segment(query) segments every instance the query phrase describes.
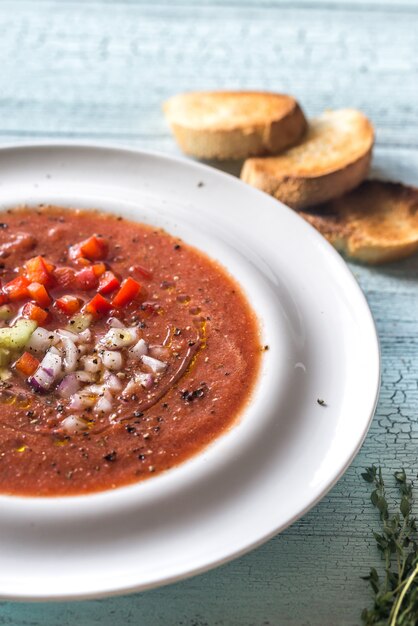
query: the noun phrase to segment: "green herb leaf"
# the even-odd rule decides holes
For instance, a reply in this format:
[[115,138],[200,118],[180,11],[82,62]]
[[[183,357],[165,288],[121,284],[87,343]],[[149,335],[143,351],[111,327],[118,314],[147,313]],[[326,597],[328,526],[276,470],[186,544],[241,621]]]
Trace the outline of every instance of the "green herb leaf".
[[413,506],[413,483],[407,479],[406,470],[402,469],[394,474],[395,482],[399,492],[400,500],[397,512],[391,513],[381,469],[373,465],[362,472],[362,478],[373,487],[370,498],[373,505],[379,513],[380,521],[380,532],[373,532],[377,547],[382,557],[383,565],[381,574],[374,568],[370,568],[370,573],[362,578],[370,583],[374,596],[373,608],[365,608],[360,615],[364,626],[417,626],[418,622],[418,541],[416,520],[411,514]]

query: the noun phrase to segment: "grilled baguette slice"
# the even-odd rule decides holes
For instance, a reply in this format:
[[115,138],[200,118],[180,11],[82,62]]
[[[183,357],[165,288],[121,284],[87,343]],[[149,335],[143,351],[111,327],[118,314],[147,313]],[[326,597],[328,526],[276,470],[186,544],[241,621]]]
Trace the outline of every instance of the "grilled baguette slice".
[[194,92],[177,95],[164,102],[163,109],[180,148],[187,154],[202,159],[241,159],[256,155],[275,154],[297,143],[306,131],[307,123],[301,108],[292,96],[262,92]]
[[242,180],[268,193],[289,206],[298,210],[318,204],[339,196],[357,186],[366,176],[369,170],[374,138],[373,128],[370,122],[361,112],[351,109],[343,109],[335,111],[328,111],[310,121],[307,133],[298,145],[275,157],[249,159],[245,161],[241,174]]
[[355,260],[371,264],[378,264],[403,258],[418,252],[418,188],[411,187],[396,183],[374,180],[364,182],[361,186],[342,197],[315,208],[315,213],[300,212],[302,216],[321,233],[340,251]]

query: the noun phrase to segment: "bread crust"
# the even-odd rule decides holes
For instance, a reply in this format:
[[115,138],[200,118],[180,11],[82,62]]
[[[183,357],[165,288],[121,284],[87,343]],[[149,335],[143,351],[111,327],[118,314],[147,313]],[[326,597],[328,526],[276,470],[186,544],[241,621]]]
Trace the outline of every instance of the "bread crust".
[[246,158],[252,156],[276,154],[297,143],[306,131],[307,123],[302,110],[296,100],[290,96],[265,92],[196,92],[175,96],[163,104],[165,114],[180,148],[186,153],[197,158],[222,160]]
[[315,207],[315,212],[300,212],[301,216],[319,231],[338,250],[354,260],[369,264],[379,264],[404,258],[418,252],[418,188],[385,181],[371,180],[365,182],[356,189],[348,194],[330,202]]
[[[362,113],[348,109],[340,111],[328,113],[313,120],[307,135],[298,145],[279,156],[265,159],[249,159],[245,161],[241,174],[242,180],[268,193],[289,206],[297,210],[313,206],[344,194],[358,185],[366,178],[370,167],[374,137],[373,129],[370,123]],[[342,131],[338,126],[343,118],[349,115],[354,119],[348,124],[349,130]],[[330,156],[326,155],[327,143],[330,143]],[[318,146],[319,158],[311,146]],[[333,124],[335,124],[334,136],[332,136]],[[320,124],[326,128],[321,130]],[[326,124],[323,123],[326,114]]]

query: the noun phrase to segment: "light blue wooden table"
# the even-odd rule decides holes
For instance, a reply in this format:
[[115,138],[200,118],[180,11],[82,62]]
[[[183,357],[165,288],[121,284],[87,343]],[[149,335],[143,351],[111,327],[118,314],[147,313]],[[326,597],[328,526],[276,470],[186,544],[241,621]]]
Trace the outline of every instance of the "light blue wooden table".
[[[295,0],[201,0],[120,0],[0,0],[0,142],[53,138],[113,141],[175,154],[176,150],[160,112],[161,100],[178,91],[205,88],[260,88],[294,93],[310,115],[328,107],[357,106],[372,118],[377,129],[378,165],[388,173],[418,183],[418,111],[416,98],[418,81],[418,4],[412,0]],[[418,257],[378,269],[352,266],[374,313],[382,345],[383,383],[379,407],[362,451],[331,493],[303,519],[259,549],[221,568],[179,584],[127,597],[78,603],[44,604],[0,603],[0,624],[19,626],[123,626],[128,625],[151,626],[327,626],[358,625],[361,608],[369,603],[369,590],[360,578],[378,558],[370,530],[378,524],[359,474],[365,464],[380,462],[388,473],[402,466],[416,475],[418,471]]]

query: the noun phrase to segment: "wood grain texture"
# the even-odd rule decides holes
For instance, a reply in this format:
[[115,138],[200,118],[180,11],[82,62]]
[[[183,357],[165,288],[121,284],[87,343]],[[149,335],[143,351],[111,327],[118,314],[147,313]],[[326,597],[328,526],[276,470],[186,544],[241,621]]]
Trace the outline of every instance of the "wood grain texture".
[[[17,2],[0,2],[0,139],[3,143],[43,138],[73,138],[112,141],[173,153],[177,152],[160,112],[161,100],[180,90],[209,88],[258,88],[291,92],[300,99],[309,115],[340,106],[357,106],[366,112],[376,124],[379,150],[375,164],[375,173],[418,184],[418,115],[415,101],[418,69],[418,4],[413,0],[360,0],[275,2],[271,0],[140,1],[24,0]],[[371,564],[380,562],[370,532],[378,524],[359,474],[365,464],[380,462],[388,475],[401,466],[416,474],[418,470],[418,258],[377,269],[351,266],[372,307],[381,340],[382,356],[382,389],[378,409],[369,434],[359,456],[329,495],[300,521],[256,551],[213,572],[168,587],[133,596],[71,604],[0,604],[0,625],[27,626],[114,625],[169,626],[358,626],[359,612],[370,601],[367,586],[360,579]]]

